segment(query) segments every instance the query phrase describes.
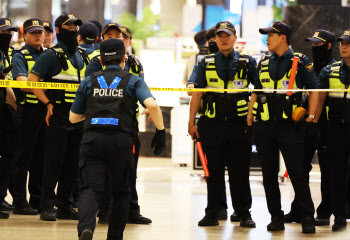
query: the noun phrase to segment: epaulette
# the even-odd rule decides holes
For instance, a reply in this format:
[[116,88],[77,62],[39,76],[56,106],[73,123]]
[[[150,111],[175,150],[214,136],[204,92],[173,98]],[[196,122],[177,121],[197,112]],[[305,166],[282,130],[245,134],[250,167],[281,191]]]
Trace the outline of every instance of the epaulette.
[[214,55],[216,54],[211,54],[209,55],[208,55],[203,58],[206,63],[207,63],[215,61],[215,56]]
[[82,57],[84,62],[86,65],[88,64],[90,60],[86,52],[86,49],[80,46],[77,47],[79,53],[80,53]]
[[57,46],[54,46],[50,48],[48,48],[48,50],[54,53],[58,58],[62,68],[64,71],[68,70],[68,66],[67,59],[66,55],[64,54],[64,50],[60,47],[56,45]]
[[249,55],[243,55],[245,54],[239,56],[239,61],[244,61],[248,63],[249,63],[250,57]]

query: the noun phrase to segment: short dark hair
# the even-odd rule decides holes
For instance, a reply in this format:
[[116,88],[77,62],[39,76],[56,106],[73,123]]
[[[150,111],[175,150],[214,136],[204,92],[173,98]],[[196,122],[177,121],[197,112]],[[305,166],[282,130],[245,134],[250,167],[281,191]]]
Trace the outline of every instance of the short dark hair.
[[289,47],[290,46],[291,40],[291,35],[287,35],[282,33],[277,33],[279,36],[284,35],[286,36],[286,40]]
[[207,32],[205,36],[208,42],[211,38],[215,38],[216,37],[215,30],[216,32],[216,28],[215,26],[211,28],[207,31]]
[[124,55],[125,54],[117,54],[119,55],[109,56],[105,56],[101,55],[101,61],[103,64],[104,65],[120,65],[121,61],[122,62]]
[[194,39],[197,45],[200,46],[205,45],[206,41],[207,41],[206,39],[206,35],[207,31],[205,30],[203,30],[195,34]]

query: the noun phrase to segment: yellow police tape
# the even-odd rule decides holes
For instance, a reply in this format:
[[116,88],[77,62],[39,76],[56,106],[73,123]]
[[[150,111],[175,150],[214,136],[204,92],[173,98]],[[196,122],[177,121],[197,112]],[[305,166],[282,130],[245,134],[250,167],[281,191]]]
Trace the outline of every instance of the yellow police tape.
[[[79,84],[64,83],[46,82],[38,82],[22,81],[4,80],[0,80],[0,87],[22,88],[39,89],[44,89],[77,90],[79,85]],[[226,92],[254,92],[269,91],[284,92],[288,91],[299,92],[311,91],[324,92],[349,92],[350,89],[294,89],[290,90],[282,89],[277,90],[271,89],[225,89]],[[205,88],[207,89],[199,88],[154,88],[150,87],[149,89],[152,91],[174,91],[179,92],[177,91],[196,92],[223,92],[223,89],[213,89]]]

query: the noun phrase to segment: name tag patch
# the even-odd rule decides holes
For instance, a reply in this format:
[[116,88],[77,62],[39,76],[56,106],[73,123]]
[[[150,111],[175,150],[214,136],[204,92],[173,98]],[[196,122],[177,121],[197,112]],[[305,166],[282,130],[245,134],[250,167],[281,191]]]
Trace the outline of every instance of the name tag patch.
[[209,81],[212,82],[218,82],[218,79],[216,78],[210,78]]
[[244,87],[244,82],[240,80],[236,80],[235,82],[234,80],[234,88],[239,89],[240,89]]
[[270,79],[261,79],[262,84],[264,82],[270,82]]
[[289,80],[283,80],[282,83],[282,87],[284,88],[288,88],[289,82]]

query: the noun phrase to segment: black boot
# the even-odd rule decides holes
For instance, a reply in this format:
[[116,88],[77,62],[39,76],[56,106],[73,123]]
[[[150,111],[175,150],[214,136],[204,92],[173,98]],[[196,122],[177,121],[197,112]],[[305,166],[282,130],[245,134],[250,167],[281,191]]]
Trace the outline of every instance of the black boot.
[[216,218],[208,217],[207,215],[205,216],[204,217],[204,218],[198,222],[198,226],[215,226],[219,225],[218,218]]
[[256,227],[256,223],[253,221],[250,215],[243,217],[242,218],[240,222],[240,225],[241,227],[254,228]]
[[99,218],[98,223],[101,224],[108,224],[109,222],[109,216],[110,216],[109,212],[105,212],[99,211],[98,215],[97,215]]
[[220,211],[219,209],[218,216],[218,220],[227,220],[227,210],[225,209],[221,209]]
[[46,209],[41,212],[40,216],[40,220],[47,221],[56,221],[56,215],[53,210],[53,208],[49,208],[51,209]]
[[68,207],[58,207],[56,215],[57,219],[61,219],[74,220],[78,220],[78,213],[70,206],[66,206]]
[[330,225],[330,218],[316,217],[315,221],[315,225],[318,226],[326,226]]
[[79,240],[92,240],[93,238],[93,232],[91,230],[87,229],[86,229],[82,231],[79,237]]
[[285,220],[283,215],[281,216],[275,216],[271,218],[271,222],[268,226],[267,224],[267,230],[270,231],[277,231],[284,230],[285,228],[284,224]]
[[136,215],[129,215],[127,221],[127,223],[138,224],[148,224],[152,223],[152,220],[148,218],[143,216],[140,214]]
[[315,233],[316,231],[315,224],[315,220],[313,216],[306,216],[308,217],[303,217],[302,220],[302,233]]
[[293,223],[293,222],[297,223],[301,223],[301,218],[297,216],[291,212],[287,213],[289,214],[284,215],[284,222],[287,223]]
[[14,210],[14,206],[10,204],[4,200],[3,199],[0,203],[0,211],[12,211]]
[[342,217],[337,217],[336,219],[335,217],[334,223],[332,227],[332,231],[342,231],[346,230],[347,225],[346,218]]
[[232,215],[230,217],[231,222],[240,222],[241,221],[241,217],[239,217],[237,213],[234,211]]
[[5,219],[9,218],[9,214],[4,212],[0,211],[0,219]]

